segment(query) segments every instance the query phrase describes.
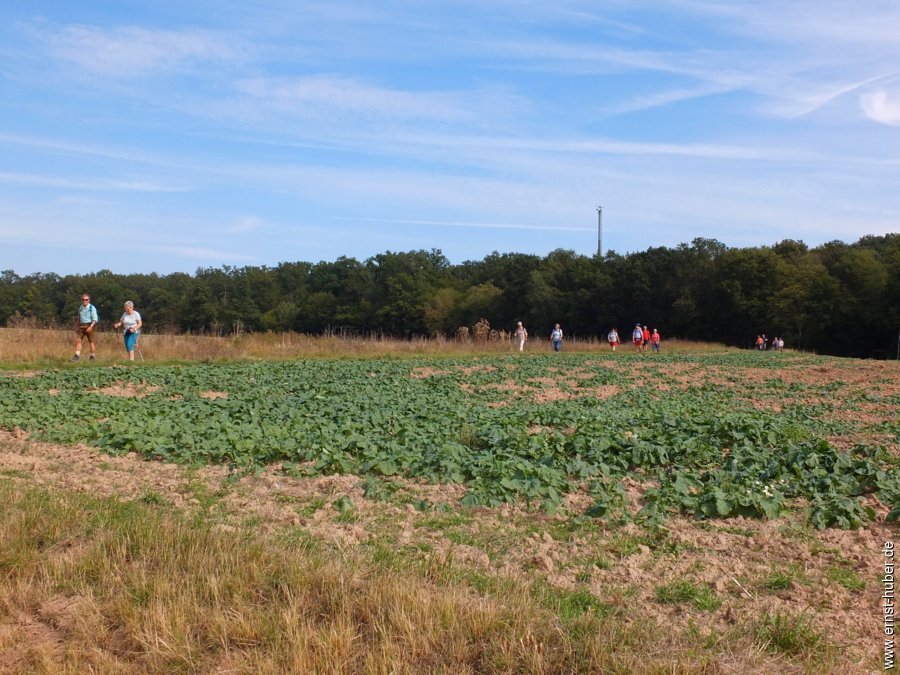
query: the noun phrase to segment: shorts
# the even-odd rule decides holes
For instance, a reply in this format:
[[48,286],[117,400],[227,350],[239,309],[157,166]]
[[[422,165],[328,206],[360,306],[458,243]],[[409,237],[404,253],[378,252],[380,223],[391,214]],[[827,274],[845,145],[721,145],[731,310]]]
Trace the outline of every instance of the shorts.
[[136,331],[132,332],[126,332],[124,335],[124,341],[125,347],[127,352],[133,352],[137,343],[139,333]]
[[94,332],[91,328],[91,323],[85,323],[83,324],[79,324],[78,331],[78,338],[81,339],[86,337],[92,345],[94,342]]
[[613,347],[617,346],[618,345],[618,341],[612,340],[614,341],[609,341],[609,344]]
[[640,339],[635,339],[634,338],[633,343],[635,346],[641,346],[643,343],[644,342]]

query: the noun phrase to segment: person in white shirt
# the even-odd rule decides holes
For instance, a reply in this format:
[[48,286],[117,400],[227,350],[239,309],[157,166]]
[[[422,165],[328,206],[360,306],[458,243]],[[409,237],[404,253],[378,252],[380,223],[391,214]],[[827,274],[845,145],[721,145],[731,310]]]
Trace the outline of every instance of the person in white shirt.
[[142,320],[140,314],[134,310],[134,306],[133,302],[129,300],[124,305],[124,313],[118,322],[114,324],[114,328],[123,327],[123,331],[125,347],[127,353],[130,361],[134,361],[134,351],[138,341],[140,330],[142,326]]
[[519,350],[521,353],[524,349],[525,343],[527,342],[528,334],[521,321],[518,321],[516,329],[514,333],[514,337]]
[[617,346],[619,343],[620,339],[616,328],[613,328],[608,334],[607,339],[610,345],[612,351],[616,351]]
[[643,351],[643,332],[641,328],[640,324],[636,324],[632,336],[632,340],[636,351]]

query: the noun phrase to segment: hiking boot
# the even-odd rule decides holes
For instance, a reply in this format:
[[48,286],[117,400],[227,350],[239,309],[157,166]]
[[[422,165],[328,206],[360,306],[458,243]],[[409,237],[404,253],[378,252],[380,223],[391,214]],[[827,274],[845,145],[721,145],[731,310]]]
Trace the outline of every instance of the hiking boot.
[[89,360],[93,361],[94,359],[95,361],[95,356],[96,355],[92,354],[89,356]]
[[79,354],[75,354],[71,359],[71,361],[76,362],[80,360],[80,356]]

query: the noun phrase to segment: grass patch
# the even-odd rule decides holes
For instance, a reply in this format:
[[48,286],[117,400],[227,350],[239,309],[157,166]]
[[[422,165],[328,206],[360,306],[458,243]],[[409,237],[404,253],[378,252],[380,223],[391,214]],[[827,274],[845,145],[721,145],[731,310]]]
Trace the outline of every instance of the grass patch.
[[826,574],[826,578],[830,581],[839,585],[852,592],[863,590],[866,586],[865,581],[850,568],[843,566],[834,566],[827,569]]
[[723,601],[717,597],[713,589],[707,585],[686,581],[676,581],[656,587],[655,598],[660,604],[689,604],[699,611],[716,611]]
[[298,527],[288,529],[281,532],[275,539],[277,545],[291,551],[298,551],[304,553],[312,553],[323,550],[322,543],[314,536],[304,529]]
[[172,505],[170,501],[159,493],[153,490],[146,490],[138,499],[139,502],[146,505],[159,506],[167,506]]
[[475,547],[479,547],[480,543],[477,537],[471,533],[467,531],[459,529],[454,529],[444,533],[444,537],[455,544]]
[[192,476],[182,487],[182,492],[191,499],[195,501],[203,511],[209,511],[209,509],[218,503],[225,494],[224,490],[214,491],[204,482]]
[[575,561],[576,566],[580,567],[577,577],[578,581],[583,582],[588,582],[592,577],[596,570],[610,570],[613,566],[613,561],[602,555],[598,555],[600,556],[583,558]]
[[641,545],[645,545],[642,538],[627,534],[617,534],[610,539],[606,545],[609,551],[621,559],[625,558],[638,553]]
[[786,590],[796,583],[808,583],[808,577],[798,564],[792,564],[783,568],[773,570],[762,579],[759,584],[759,588],[765,591],[772,592],[778,592]]
[[311,517],[319,510],[325,506],[326,502],[324,498],[314,498],[306,505],[302,507],[298,507],[296,510],[299,515],[307,518]]
[[753,530],[746,528],[725,526],[723,527],[719,527],[718,530],[723,533],[732,534],[737,536],[741,536],[749,538],[754,536],[755,532]]
[[334,522],[343,524],[354,523],[359,522],[360,518],[359,514],[351,510],[341,512],[334,518]]
[[763,589],[770,591],[781,591],[790,588],[794,581],[794,575],[783,571],[774,571],[765,577],[761,585]]
[[825,642],[823,634],[814,629],[811,619],[805,614],[791,614],[778,612],[774,614],[766,613],[755,629],[756,643],[768,651],[797,656],[809,656],[815,654]]
[[468,525],[473,521],[471,517],[463,513],[447,513],[445,514],[436,514],[420,518],[416,523],[416,527],[432,530],[441,530]]
[[644,547],[656,555],[680,554],[689,548],[684,544],[675,540],[667,529],[658,527],[649,527],[637,534],[618,533],[611,537],[605,544],[606,549],[618,558],[623,559],[636,554]]
[[610,615],[614,610],[612,606],[603,602],[586,589],[569,590],[556,588],[543,582],[535,582],[535,590],[542,603],[565,621],[577,620],[586,614],[594,614],[600,616]]

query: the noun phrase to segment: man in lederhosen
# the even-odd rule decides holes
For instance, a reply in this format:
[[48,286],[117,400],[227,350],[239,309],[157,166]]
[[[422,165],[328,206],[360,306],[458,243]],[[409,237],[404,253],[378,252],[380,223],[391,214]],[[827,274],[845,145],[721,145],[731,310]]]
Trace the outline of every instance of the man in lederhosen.
[[83,339],[87,338],[90,348],[90,360],[95,360],[95,343],[94,330],[99,320],[98,314],[96,309],[90,302],[90,296],[84,293],[81,298],[81,305],[78,310],[78,324],[76,328],[77,336],[75,347],[75,354],[71,361],[79,361],[80,357]]

